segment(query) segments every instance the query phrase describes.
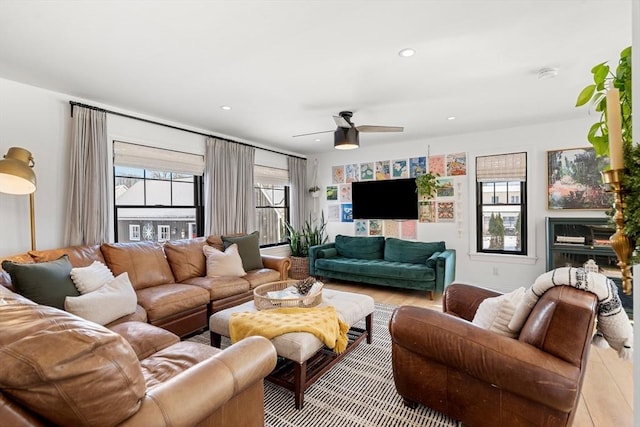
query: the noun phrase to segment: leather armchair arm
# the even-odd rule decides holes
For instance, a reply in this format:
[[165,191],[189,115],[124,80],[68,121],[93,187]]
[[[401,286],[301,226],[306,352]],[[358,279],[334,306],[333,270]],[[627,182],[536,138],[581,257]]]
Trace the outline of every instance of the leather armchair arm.
[[577,398],[577,386],[580,376],[580,368],[522,342],[480,328],[462,319],[443,313],[419,307],[403,306],[396,309],[389,324],[393,347],[399,346],[421,357],[444,366],[452,370],[463,372],[497,388],[502,389],[565,412],[572,410]]
[[147,391],[138,412],[124,422],[121,426],[193,426],[205,419],[234,396],[256,383],[261,381],[275,368],[277,357],[275,349],[268,339],[253,335],[231,346],[214,356],[184,371],[167,381]]
[[262,262],[265,268],[268,268],[280,272],[280,280],[286,280],[288,277],[288,272],[291,266],[291,261],[289,257],[282,257],[270,255],[261,255]]
[[457,316],[469,321],[472,321],[479,305],[484,299],[501,295],[500,293],[488,289],[470,285],[455,283],[446,287],[443,298],[443,312]]

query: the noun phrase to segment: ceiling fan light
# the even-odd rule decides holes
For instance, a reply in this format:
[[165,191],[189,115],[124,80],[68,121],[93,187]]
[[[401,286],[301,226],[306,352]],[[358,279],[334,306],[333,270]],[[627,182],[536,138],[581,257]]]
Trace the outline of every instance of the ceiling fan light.
[[344,129],[346,128],[338,128],[334,133],[334,149],[346,150],[355,149],[359,148],[359,132],[354,128]]

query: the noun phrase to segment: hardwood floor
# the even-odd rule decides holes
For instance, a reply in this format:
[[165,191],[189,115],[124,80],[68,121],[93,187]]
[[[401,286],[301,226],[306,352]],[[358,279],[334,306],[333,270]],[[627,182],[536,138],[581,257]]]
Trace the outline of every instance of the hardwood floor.
[[[578,427],[633,427],[633,375],[631,362],[619,359],[617,353],[611,349],[602,349],[591,345],[589,358],[581,395],[573,426]],[[332,289],[368,294],[374,298],[375,302],[393,305],[414,305],[442,311],[442,296],[438,294],[432,302],[426,292],[357,284],[353,283],[325,282],[325,286]]]

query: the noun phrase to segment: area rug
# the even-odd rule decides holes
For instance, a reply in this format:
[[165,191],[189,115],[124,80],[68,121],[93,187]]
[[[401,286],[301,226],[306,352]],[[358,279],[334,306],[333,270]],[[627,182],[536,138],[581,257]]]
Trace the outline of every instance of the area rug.
[[[323,376],[306,391],[303,410],[295,410],[293,393],[265,380],[265,425],[271,427],[366,426],[389,426],[404,427],[419,426],[440,427],[459,426],[456,420],[421,405],[414,409],[407,408],[395,389],[391,364],[391,340],[388,329],[388,323],[395,306],[375,304],[373,340],[371,344],[362,343]],[[209,345],[209,331],[189,339]],[[228,339],[223,338],[222,346],[229,345]],[[355,326],[365,328],[364,322]]]

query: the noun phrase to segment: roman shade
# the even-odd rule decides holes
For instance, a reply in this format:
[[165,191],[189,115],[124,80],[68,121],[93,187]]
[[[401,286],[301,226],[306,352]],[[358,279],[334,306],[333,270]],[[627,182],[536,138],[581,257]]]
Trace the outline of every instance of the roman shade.
[[129,143],[118,141],[114,141],[113,151],[114,161],[114,165],[141,168],[152,170],[166,171],[176,173],[184,173],[202,176],[204,172],[204,156],[195,154]]
[[498,155],[484,156],[480,156],[476,158],[476,176],[477,182],[512,181],[526,181],[526,165],[527,161],[525,152],[514,153]]

